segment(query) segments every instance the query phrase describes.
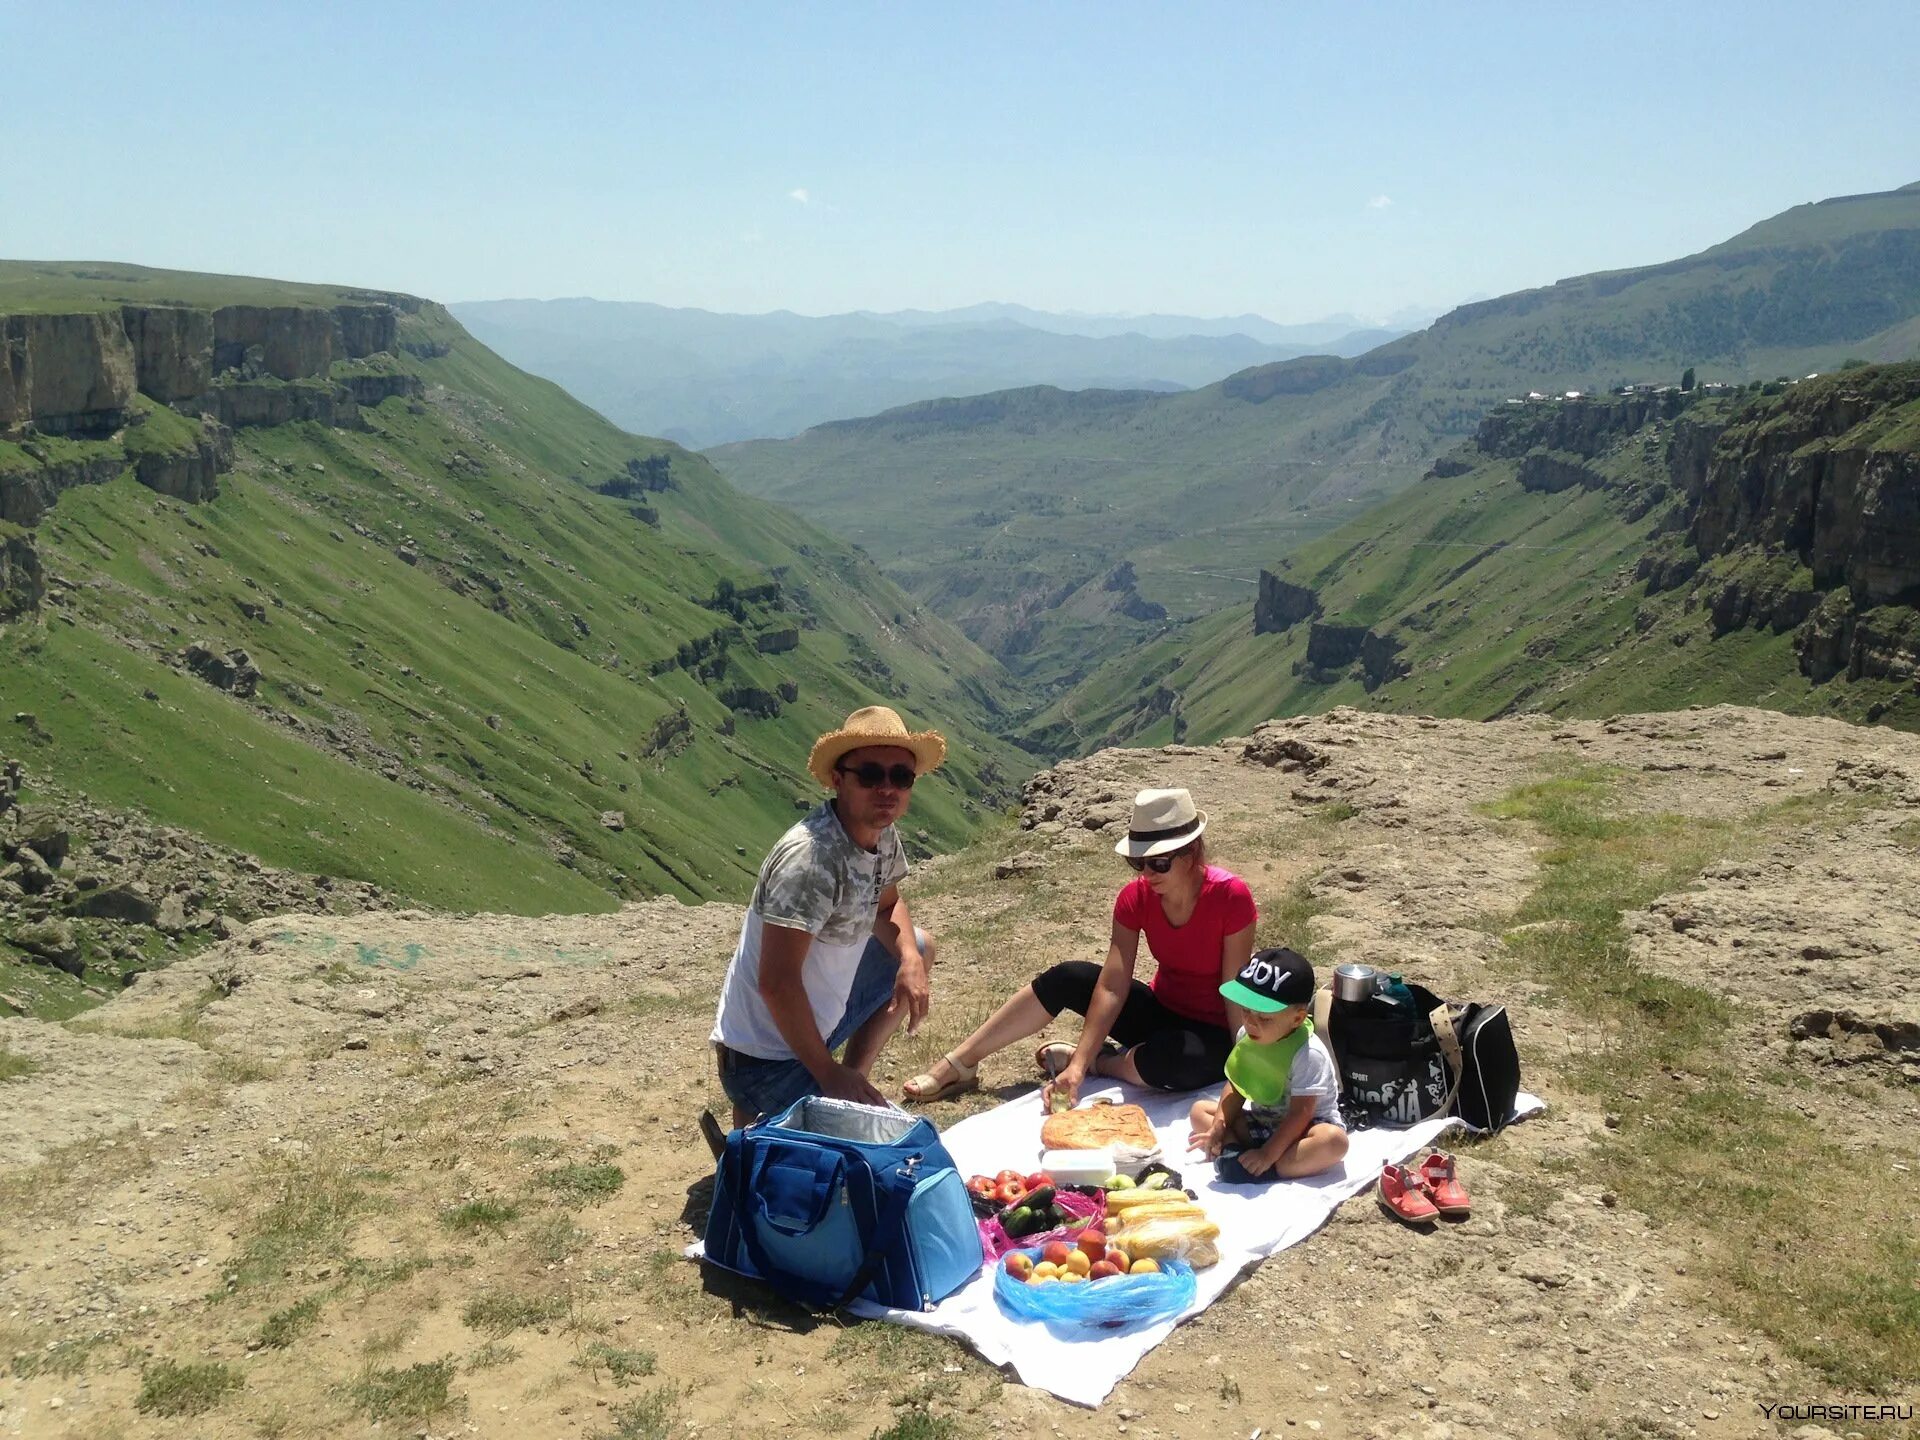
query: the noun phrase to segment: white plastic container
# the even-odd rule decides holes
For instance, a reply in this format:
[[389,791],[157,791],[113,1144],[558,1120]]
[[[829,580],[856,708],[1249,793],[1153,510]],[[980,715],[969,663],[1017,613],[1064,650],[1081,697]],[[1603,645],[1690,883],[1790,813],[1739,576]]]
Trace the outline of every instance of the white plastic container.
[[1039,1168],[1058,1184],[1073,1185],[1102,1185],[1116,1174],[1114,1155],[1110,1148],[1045,1150]]

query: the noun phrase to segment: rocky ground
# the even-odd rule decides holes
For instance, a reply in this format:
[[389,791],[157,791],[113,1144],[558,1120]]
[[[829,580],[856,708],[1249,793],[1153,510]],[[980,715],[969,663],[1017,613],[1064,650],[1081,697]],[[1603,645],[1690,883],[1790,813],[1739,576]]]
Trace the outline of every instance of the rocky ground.
[[[739,910],[655,901],[608,916],[443,918],[415,912],[261,918],[66,1026],[19,1018],[0,1025],[0,1205],[0,1436],[512,1436],[1125,1434],[1156,1440],[1283,1434],[1386,1437],[1826,1435],[1765,1406],[1867,1398],[1818,1374],[1721,1280],[1723,1235],[1681,1207],[1639,1209],[1604,1180],[1607,1149],[1638,1117],[1593,1080],[1619,1037],[1514,963],[1502,933],[1556,859],[1536,827],[1494,814],[1488,803],[1548,774],[1608,774],[1613,804],[1720,825],[1732,838],[1701,875],[1626,918],[1631,960],[1725,997],[1736,1085],[1758,1106],[1785,1095],[1845,1158],[1909,1195],[1920,1111],[1920,738],[1752,711],[1716,709],[1597,722],[1446,722],[1335,711],[1211,747],[1105,752],[1036,777],[1020,827],[920,870],[909,883],[918,918],[943,938],[933,1019],[882,1059],[897,1086],[1041,964],[1100,952],[1120,868],[1109,849],[1135,787],[1186,784],[1210,813],[1213,858],[1248,877],[1263,908],[1263,940],[1310,944],[1316,957],[1384,962],[1447,994],[1506,1001],[1543,1116],[1462,1150],[1474,1218],[1427,1235],[1401,1228],[1358,1198],[1308,1241],[1275,1257],[1152,1354],[1097,1413],[1022,1388],[952,1344],[885,1326],[818,1321],[678,1257],[703,1220],[710,1165],[694,1121],[721,1103],[703,1041]],[[946,1121],[1031,1084],[1029,1047],[989,1061],[986,1094],[934,1109]],[[1832,1423],[1832,1433],[1899,1434],[1899,1425]]]
[[[276,869],[247,854],[208,844],[183,830],[155,825],[137,815],[98,806],[29,775],[19,761],[0,761],[0,959],[18,958],[0,969],[0,1015],[61,1013],[111,995],[139,971],[165,963],[211,939],[231,939],[246,919],[289,912],[348,913],[389,908],[391,902],[375,885]],[[25,712],[13,716],[16,727],[30,736],[40,721]]]

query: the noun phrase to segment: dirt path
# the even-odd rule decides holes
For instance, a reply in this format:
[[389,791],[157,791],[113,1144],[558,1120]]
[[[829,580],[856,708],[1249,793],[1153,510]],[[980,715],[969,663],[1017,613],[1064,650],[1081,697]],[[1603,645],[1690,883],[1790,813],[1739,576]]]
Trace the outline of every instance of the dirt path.
[[[1720,709],[1583,724],[1443,722],[1338,711],[1214,747],[1106,752],[1039,777],[1022,828],[922,871],[909,893],[944,945],[935,1021],[883,1062],[896,1085],[1041,964],[1100,953],[1118,869],[1107,850],[1135,787],[1188,784],[1212,816],[1212,854],[1254,884],[1271,940],[1309,937],[1317,955],[1381,962],[1446,992],[1510,1004],[1528,1072],[1550,1113],[1465,1153],[1475,1218],[1428,1236],[1398,1228],[1359,1198],[1309,1241],[1274,1258],[1148,1358],[1098,1413],[1076,1410],[1014,1385],[955,1346],[883,1326],[819,1323],[676,1258],[703,1216],[709,1163],[693,1122],[719,1099],[704,1045],[714,992],[740,919],[737,908],[653,902],[611,916],[453,919],[412,913],[275,919],[139,983],[77,1026],[5,1022],[0,1041],[35,1067],[0,1090],[0,1153],[8,1212],[0,1248],[0,1436],[670,1435],[1059,1433],[1144,1436],[1742,1436],[1792,1433],[1762,1406],[1834,1396],[1771,1339],[1721,1317],[1674,1216],[1641,1214],[1582,1178],[1608,1121],[1568,1069],[1607,1052],[1608,1035],[1511,967],[1492,917],[1512,915],[1542,875],[1539,833],[1482,808],[1521,783],[1572,767],[1605,768],[1625,805],[1736,823],[1797,796],[1833,812],[1825,827],[1754,838],[1739,857],[1628,919],[1635,958],[1732,998],[1752,1069],[1785,1074],[1808,1113],[1877,1163],[1920,1133],[1920,739],[1758,712]],[[245,1382],[203,1413],[174,1419],[135,1409],[143,1371],[157,1360],[222,1363]],[[989,1086],[1014,1094],[1030,1080],[1020,1048],[989,1062]],[[420,1392],[446,1405],[409,1419]],[[934,1111],[952,1119],[994,1095]]]

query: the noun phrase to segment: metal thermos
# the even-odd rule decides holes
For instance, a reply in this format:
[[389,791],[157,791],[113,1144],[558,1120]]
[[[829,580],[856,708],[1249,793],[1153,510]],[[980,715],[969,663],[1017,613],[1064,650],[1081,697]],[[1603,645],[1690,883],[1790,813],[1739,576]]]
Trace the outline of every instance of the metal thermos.
[[1371,966],[1358,963],[1348,963],[1337,966],[1334,971],[1333,994],[1336,1000],[1352,1003],[1359,1003],[1371,999],[1384,982],[1384,977]]

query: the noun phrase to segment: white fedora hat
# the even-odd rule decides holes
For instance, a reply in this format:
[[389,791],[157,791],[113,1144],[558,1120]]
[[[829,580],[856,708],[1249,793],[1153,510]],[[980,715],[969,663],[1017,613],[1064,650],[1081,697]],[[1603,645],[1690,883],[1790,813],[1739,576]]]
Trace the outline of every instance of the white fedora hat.
[[1207,813],[1197,810],[1187,789],[1145,789],[1138,792],[1133,802],[1128,835],[1115,844],[1115,853],[1134,858],[1143,858],[1176,851],[1188,845],[1204,831],[1207,823]]

